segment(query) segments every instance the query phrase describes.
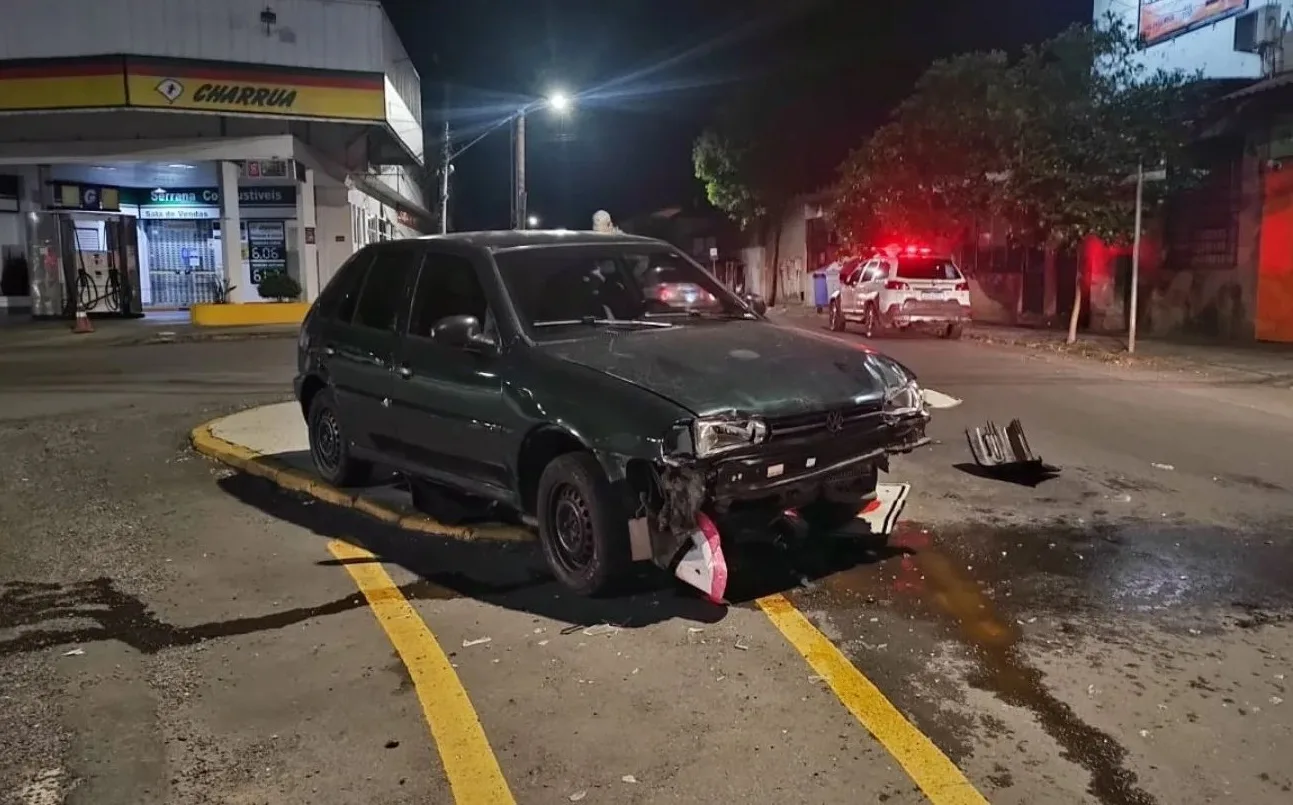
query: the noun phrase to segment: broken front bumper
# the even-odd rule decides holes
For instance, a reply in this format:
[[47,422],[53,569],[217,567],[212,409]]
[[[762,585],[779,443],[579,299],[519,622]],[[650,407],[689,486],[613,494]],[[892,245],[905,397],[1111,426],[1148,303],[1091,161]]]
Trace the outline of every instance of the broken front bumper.
[[651,519],[651,548],[654,562],[668,569],[687,545],[700,512],[708,512],[721,519],[738,519],[746,515],[767,520],[788,509],[793,509],[823,498],[862,500],[874,492],[878,471],[887,469],[890,455],[907,453],[929,442],[924,432],[930,415],[922,411],[896,417],[871,412],[829,425],[809,420],[773,422],[769,441],[751,449],[707,459],[676,459],[659,467],[659,507]]

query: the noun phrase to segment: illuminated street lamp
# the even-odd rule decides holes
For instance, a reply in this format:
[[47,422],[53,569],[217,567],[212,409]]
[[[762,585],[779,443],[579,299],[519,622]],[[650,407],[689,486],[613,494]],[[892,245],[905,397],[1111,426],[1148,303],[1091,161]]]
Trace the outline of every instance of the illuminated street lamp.
[[563,115],[570,111],[574,104],[574,98],[562,91],[554,91],[545,97],[534,100],[491,126],[461,147],[453,149],[450,144],[450,127],[446,120],[442,143],[440,181],[440,230],[442,234],[447,232],[450,185],[449,179],[452,172],[454,162],[464,153],[497,129],[509,124],[515,124],[514,141],[515,147],[511,225],[516,229],[524,229],[530,218],[526,212],[525,159],[525,120],[528,113],[538,108],[546,108]]
[[533,215],[529,215],[527,219],[527,223],[529,228],[537,228],[540,222],[539,216]]
[[550,95],[547,100],[548,106],[558,113],[563,113],[569,110],[570,104],[570,98],[564,93],[559,91]]
[[568,112],[572,104],[570,97],[562,91],[551,92],[546,98],[534,102],[519,110],[516,116],[514,172],[513,228],[522,229],[528,221],[525,164],[526,145],[525,140],[525,123],[528,112],[535,108],[544,106],[561,115]]

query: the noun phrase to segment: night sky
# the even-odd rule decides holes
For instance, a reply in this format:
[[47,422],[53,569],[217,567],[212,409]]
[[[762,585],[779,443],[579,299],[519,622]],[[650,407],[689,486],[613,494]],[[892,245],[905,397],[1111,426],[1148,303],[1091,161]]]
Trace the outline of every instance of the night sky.
[[[703,189],[692,175],[690,144],[716,108],[734,93],[757,91],[816,159],[814,183],[828,182],[832,167],[888,113],[932,59],[968,50],[1017,47],[1050,36],[1072,22],[1091,20],[1091,0],[602,0],[383,0],[422,78],[428,139],[441,118],[442,93],[448,85],[450,118],[460,144],[523,103],[556,88],[577,96],[577,107],[564,119],[539,111],[527,118],[529,210],[550,227],[589,228],[593,211],[603,207],[619,220],[667,206],[703,200]],[[508,227],[511,161],[508,128],[501,128],[463,155],[456,165],[451,219],[455,230]]]

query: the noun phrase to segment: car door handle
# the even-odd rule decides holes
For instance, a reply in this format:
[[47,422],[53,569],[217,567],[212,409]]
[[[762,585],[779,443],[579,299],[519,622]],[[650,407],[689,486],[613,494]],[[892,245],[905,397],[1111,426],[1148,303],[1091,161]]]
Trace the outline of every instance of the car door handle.
[[405,365],[401,365],[396,368],[396,372],[401,378],[406,379],[412,378],[413,370],[409,367]]

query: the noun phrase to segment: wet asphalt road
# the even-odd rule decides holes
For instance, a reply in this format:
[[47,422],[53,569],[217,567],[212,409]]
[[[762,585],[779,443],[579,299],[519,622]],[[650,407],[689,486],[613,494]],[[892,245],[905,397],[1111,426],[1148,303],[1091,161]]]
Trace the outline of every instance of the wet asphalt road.
[[[1289,534],[1293,405],[1290,392],[1241,381],[1147,372],[963,343],[901,338],[875,344],[912,366],[926,385],[966,401],[935,416],[932,446],[894,464],[893,478],[914,486],[904,521],[888,547],[840,540],[799,558],[792,573],[773,555],[738,556],[729,611],[709,607],[668,582],[646,577],[637,593],[604,603],[570,599],[550,584],[532,548],[418,539],[357,515],[294,497],[206,462],[184,448],[192,425],[244,406],[285,399],[293,348],[291,340],[40,351],[0,358],[0,799],[1,803],[452,802],[406,669],[325,544],[343,538],[376,553],[451,656],[517,801],[682,802],[741,798],[793,802],[928,801],[749,601],[781,590],[994,803],[1278,803],[1292,798],[1293,719],[1284,700],[1293,666],[1293,542]],[[961,430],[974,422],[1022,418],[1034,449],[1064,472],[1034,487],[992,482],[973,473]]]

